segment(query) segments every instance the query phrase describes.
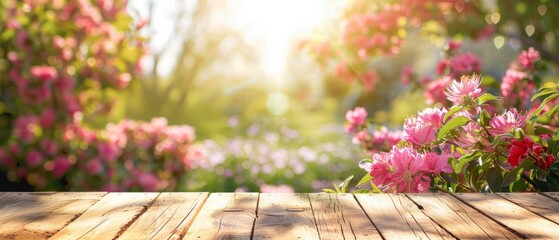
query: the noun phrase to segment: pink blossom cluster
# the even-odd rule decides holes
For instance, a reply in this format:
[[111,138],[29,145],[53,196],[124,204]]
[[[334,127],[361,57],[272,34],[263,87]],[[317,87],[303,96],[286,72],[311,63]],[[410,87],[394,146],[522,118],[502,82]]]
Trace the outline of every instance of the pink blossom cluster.
[[[520,162],[528,158],[533,159],[536,167],[545,170],[557,161],[557,157],[549,153],[545,144],[545,139],[549,139],[550,135],[537,133],[535,139],[544,139],[536,144],[532,138],[524,137],[525,132],[533,131],[527,127],[528,118],[515,108],[509,109],[500,114],[494,114],[493,105],[477,101],[483,92],[480,86],[481,79],[479,75],[462,76],[461,81],[453,80],[445,87],[444,92],[448,101],[454,104],[452,114],[448,115],[448,111],[444,108],[428,108],[406,119],[403,125],[402,137],[404,141],[396,146],[392,146],[390,150],[373,153],[372,161],[359,164],[373,177],[372,182],[381,190],[387,192],[427,192],[433,179],[442,173],[453,173],[449,160],[453,157],[457,162],[462,156],[479,151],[486,153],[493,153],[497,158],[493,161],[502,161],[501,166],[506,170],[519,166]],[[363,132],[364,127],[360,125],[366,116],[366,112],[359,107],[354,110],[350,110],[346,116],[349,128],[354,133],[358,143],[370,141],[370,137]],[[452,133],[447,130],[441,137],[445,124],[455,120],[459,118],[461,123],[453,123]],[[513,144],[503,144],[510,141]],[[557,129],[550,126],[550,130]]]
[[480,60],[476,56],[469,52],[465,53],[456,53],[447,58],[442,59],[439,63],[437,67],[436,73],[439,75],[448,75],[452,77],[456,77],[473,73],[479,73],[480,69]]
[[421,112],[416,116],[408,117],[405,121],[403,127],[403,139],[417,146],[428,146],[436,139],[435,135],[437,131],[443,124],[443,116],[447,113],[446,109],[428,108]]
[[[193,143],[195,138],[194,129],[187,125],[179,126],[168,126],[165,119],[159,118],[148,122],[124,120],[117,124],[109,124],[105,130],[97,131],[86,128],[77,121],[67,125],[62,134],[63,143],[45,137],[39,138],[33,137],[24,145],[15,142],[0,150],[0,166],[5,169],[16,178],[26,178],[29,183],[40,189],[48,187],[49,179],[56,179],[66,176],[70,189],[120,191],[131,190],[158,191],[166,189],[174,189],[179,182],[191,168],[194,162],[203,158],[199,149]],[[37,129],[31,131],[42,131],[36,122],[26,122],[28,128]],[[24,159],[23,163],[17,164],[17,159]],[[15,128],[17,135],[20,128]]]
[[365,170],[373,177],[372,181],[377,187],[385,192],[410,192],[414,193],[423,192],[428,192],[431,181],[431,175],[443,172],[448,173],[452,173],[452,169],[448,161],[450,154],[430,152],[421,153],[411,147],[407,147],[399,148],[394,146],[390,152],[384,152],[373,154],[373,158],[371,163],[363,164]]
[[508,107],[526,108],[530,101],[530,97],[536,92],[536,85],[534,81],[534,75],[535,67],[540,59],[540,54],[532,48],[530,48],[526,51],[522,51],[518,57],[517,63],[513,62],[510,66],[502,80],[500,87],[501,93],[503,97],[503,104]]
[[367,111],[362,107],[357,107],[353,110],[349,110],[346,114],[346,118],[347,122],[345,126],[346,133],[353,134],[352,143],[360,145],[364,149],[371,153],[388,150],[402,140],[402,131],[392,131],[383,126],[378,129],[371,130],[367,121]]
[[355,47],[355,52],[359,58],[364,59],[368,57],[372,54],[381,53],[390,54],[394,54],[398,53],[402,40],[397,34],[398,28],[398,19],[401,14],[390,7],[384,11],[375,13],[371,12],[362,14],[356,14],[351,16],[342,23],[342,30],[341,37],[344,44]]
[[[451,41],[447,44],[447,49],[445,57],[439,61],[436,71],[437,79],[430,81],[428,77],[418,84],[426,86],[425,89],[424,94],[427,104],[432,104],[439,103],[445,106],[449,107],[451,103],[456,104],[464,99],[455,96],[450,98],[449,97],[450,102],[447,101],[448,93],[444,91],[451,83],[453,79],[456,79],[462,76],[480,73],[480,68],[481,62],[476,56],[469,52],[465,53],[459,53],[458,50],[461,46],[461,42]],[[470,85],[474,83],[481,84],[481,81],[473,81],[461,83],[461,81],[454,84],[467,84],[471,88],[476,88],[477,86]],[[479,96],[482,90],[480,90],[480,93],[472,93],[471,99]],[[457,96],[462,96],[459,92]]]

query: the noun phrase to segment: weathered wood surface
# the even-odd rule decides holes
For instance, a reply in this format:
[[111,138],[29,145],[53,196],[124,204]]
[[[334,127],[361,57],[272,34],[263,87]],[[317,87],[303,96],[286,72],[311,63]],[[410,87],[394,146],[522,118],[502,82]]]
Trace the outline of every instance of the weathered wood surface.
[[205,201],[208,195],[207,193],[161,193],[152,205],[118,238],[121,239],[180,239],[185,235],[185,231],[190,225],[201,208]]
[[382,239],[380,234],[356,201],[352,194],[334,194],[319,193],[315,194],[311,194],[311,203],[313,208],[317,226],[321,237],[325,239]]
[[453,237],[444,229],[425,215],[421,209],[403,194],[369,194],[365,195],[356,195],[361,205],[382,235],[383,237],[393,239],[452,239]]
[[56,239],[114,239],[130,225],[136,218],[140,216],[153,201],[157,197],[158,193],[110,193],[90,208],[79,217],[57,233],[51,238]]
[[282,194],[262,193],[259,198],[258,209],[258,217],[255,222],[253,238],[256,239],[320,239],[317,231],[312,209],[308,194],[302,193],[288,193]]
[[463,193],[459,193],[454,195],[469,205],[477,209],[496,221],[521,234],[523,238],[544,239],[557,239],[559,235],[559,225],[532,212],[522,207],[495,194]]
[[186,239],[251,239],[255,219],[258,201],[258,193],[213,193],[207,200],[203,208],[186,233]]
[[91,206],[101,199],[107,193],[5,193],[0,196],[0,239],[44,239],[50,237],[79,216]]
[[298,193],[287,194],[267,193],[95,193],[61,193],[48,192],[26,193],[0,193],[0,239],[522,239],[557,239],[559,235],[559,194],[555,193],[443,194],[336,194],[316,193],[312,194]]

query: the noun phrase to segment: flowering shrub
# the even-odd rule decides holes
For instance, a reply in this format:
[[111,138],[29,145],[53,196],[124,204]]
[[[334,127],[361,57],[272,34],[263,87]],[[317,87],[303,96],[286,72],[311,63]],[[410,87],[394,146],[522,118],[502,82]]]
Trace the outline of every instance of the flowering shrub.
[[[519,79],[514,81],[505,80],[510,73],[508,72],[501,84],[503,98],[499,98],[489,93],[481,87],[482,78],[478,75],[464,75],[459,80],[453,79],[445,86],[443,92],[451,108],[428,108],[406,119],[403,127],[402,140],[386,152],[373,153],[371,160],[365,160],[359,165],[369,173],[358,185],[371,181],[374,191],[397,192],[426,192],[432,189],[455,192],[460,191],[559,191],[559,131],[557,127],[559,119],[558,110],[559,84],[549,82],[543,85],[537,94],[531,94],[538,84],[535,80],[539,63],[539,53],[532,48],[521,53],[516,63],[511,64],[509,71],[518,71],[523,73]],[[367,129],[366,111],[359,107],[354,110],[349,110],[347,116],[349,129]],[[529,96],[534,103],[529,106]]]
[[132,24],[132,18],[125,13],[126,1],[83,0],[73,1],[43,0],[38,1],[30,0],[21,1],[9,0],[0,2],[0,55],[3,64],[0,68],[1,128],[0,167],[11,181],[25,180],[37,189],[60,189],[64,187],[75,190],[149,190],[176,189],[186,170],[190,168],[197,152],[192,146],[195,131],[187,126],[167,126],[164,119],[155,119],[148,123],[125,120],[118,124],[110,124],[103,130],[97,129],[104,125],[103,118],[111,109],[114,104],[114,94],[129,85],[140,72],[139,60],[146,51],[143,41],[133,32],[140,27]]

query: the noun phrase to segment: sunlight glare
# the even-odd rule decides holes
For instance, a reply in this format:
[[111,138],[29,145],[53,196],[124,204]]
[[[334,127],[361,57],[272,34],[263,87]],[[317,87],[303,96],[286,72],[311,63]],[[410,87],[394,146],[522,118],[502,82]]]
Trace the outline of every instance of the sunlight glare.
[[233,1],[232,6],[237,16],[236,22],[233,23],[239,30],[243,32],[246,38],[262,44],[260,52],[263,60],[262,65],[265,74],[272,76],[280,76],[285,69],[286,59],[290,50],[290,46],[294,45],[296,37],[300,37],[309,36],[315,27],[322,22],[325,17],[325,12],[320,10],[328,1],[311,0],[307,1],[287,0],[277,1],[245,0],[240,1]]

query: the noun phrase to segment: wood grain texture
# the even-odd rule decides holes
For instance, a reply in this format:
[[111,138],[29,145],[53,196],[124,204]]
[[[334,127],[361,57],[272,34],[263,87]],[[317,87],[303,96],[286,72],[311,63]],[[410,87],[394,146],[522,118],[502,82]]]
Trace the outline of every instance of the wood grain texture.
[[258,209],[258,217],[255,222],[253,238],[258,239],[319,239],[319,237],[313,215],[313,211],[310,202],[308,194],[302,193],[261,193],[259,198]]
[[54,234],[80,215],[103,197],[107,193],[79,193],[77,192],[71,193],[38,192],[36,193],[5,193],[0,196],[0,239],[46,239]]
[[54,235],[51,239],[114,239],[131,224],[148,208],[160,193],[109,193],[94,205],[67,226]]
[[541,194],[557,201],[559,201],[559,192],[541,192],[543,193],[539,193]]
[[363,208],[378,230],[385,239],[453,239],[451,235],[430,219],[410,200],[403,194],[357,194],[355,196]]
[[558,224],[559,224],[559,211],[556,210],[559,209],[559,202],[551,200],[547,197],[536,193],[499,193],[498,195],[526,209]]
[[209,194],[207,193],[161,193],[149,208],[129,227],[120,235],[119,239],[180,239],[185,235],[186,231],[203,205]]
[[382,237],[358,203],[352,194],[338,194],[319,193],[315,194],[310,194],[311,202],[320,237],[323,239],[382,239]]
[[549,239],[556,239],[559,234],[559,225],[525,209],[495,194],[473,193],[458,193],[453,196],[455,196],[471,206],[477,209],[496,221],[521,234],[526,238]]
[[250,239],[252,234],[254,224],[256,217],[256,212],[258,201],[258,193],[212,193],[207,200],[199,213],[185,235],[185,239]]
[[421,206],[423,213],[458,238],[463,239],[517,239],[521,236],[516,235],[503,227],[491,219],[485,216],[476,210],[447,194],[406,194],[412,201]]

